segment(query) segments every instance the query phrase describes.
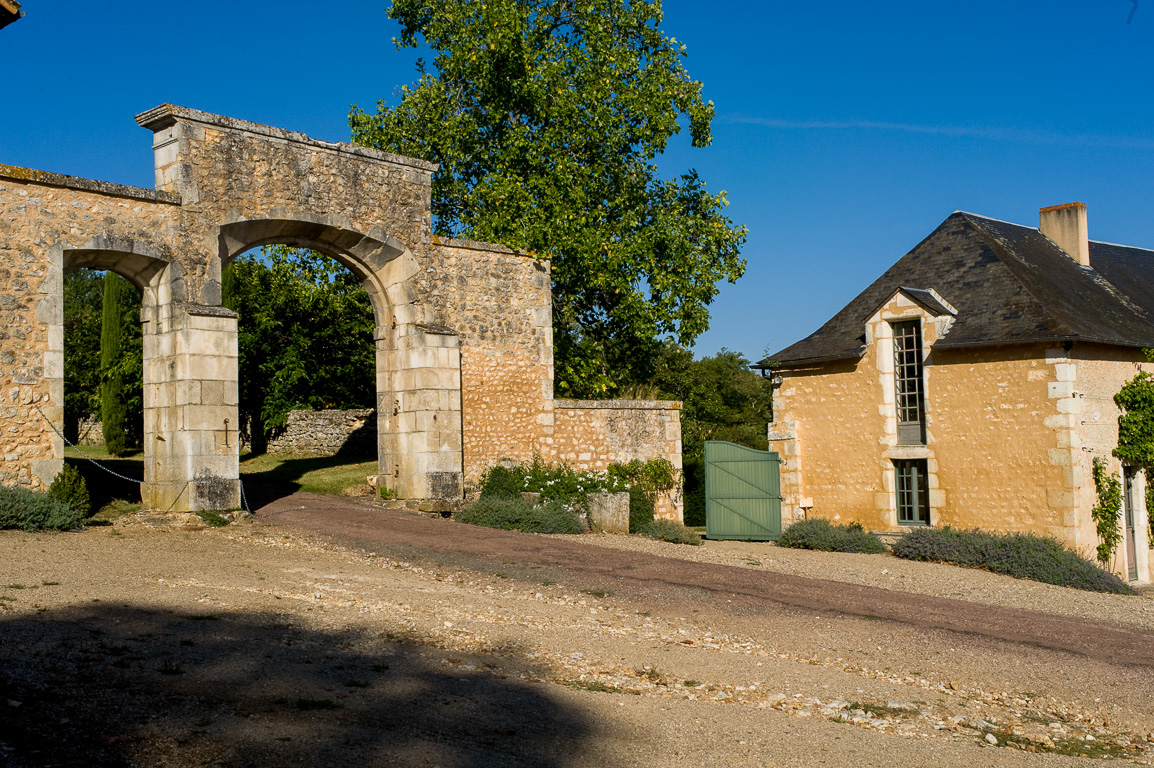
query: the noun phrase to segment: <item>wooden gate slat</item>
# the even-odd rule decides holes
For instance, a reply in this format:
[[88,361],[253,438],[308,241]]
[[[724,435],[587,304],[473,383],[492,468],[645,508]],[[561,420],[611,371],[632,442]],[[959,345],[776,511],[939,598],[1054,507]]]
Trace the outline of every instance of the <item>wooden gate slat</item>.
[[736,540],[776,540],[781,534],[780,458],[776,453],[758,450],[723,441],[707,441],[705,446],[706,526],[708,538]]

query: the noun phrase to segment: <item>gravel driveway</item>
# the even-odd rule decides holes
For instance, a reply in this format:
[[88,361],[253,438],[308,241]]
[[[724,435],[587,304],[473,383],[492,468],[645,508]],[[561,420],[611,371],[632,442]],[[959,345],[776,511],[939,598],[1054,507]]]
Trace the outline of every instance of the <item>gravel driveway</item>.
[[373,507],[362,502],[296,494],[263,507],[254,521],[210,530],[142,516],[64,536],[0,531],[0,765],[264,766],[297,765],[769,766],[1082,765],[1092,756],[1147,762],[1153,719],[1154,635],[1149,598],[1089,594],[943,566],[903,562],[891,557],[789,551],[766,544],[712,543],[694,549],[622,536],[548,537],[487,530]]

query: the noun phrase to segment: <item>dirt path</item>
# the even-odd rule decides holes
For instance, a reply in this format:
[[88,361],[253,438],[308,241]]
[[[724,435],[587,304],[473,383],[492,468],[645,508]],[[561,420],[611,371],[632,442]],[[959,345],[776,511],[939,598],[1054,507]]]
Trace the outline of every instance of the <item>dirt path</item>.
[[357,502],[295,495],[260,509],[257,521],[218,529],[184,530],[139,518],[66,536],[0,532],[0,765],[171,766],[409,766],[780,766],[841,765],[867,766],[1084,765],[1084,753],[1147,761],[1154,673],[1150,650],[1154,634],[1137,627],[894,591],[660,556],[677,548],[613,549],[569,539],[498,532],[371,508]]
[[420,516],[390,512],[337,498],[298,494],[267,505],[256,513],[259,519],[321,534],[358,548],[482,570],[504,569],[524,578],[541,580],[530,571],[544,569],[557,581],[581,589],[611,590],[615,594],[677,605],[693,594],[695,606],[736,614],[782,610],[805,615],[816,613],[890,620],[923,631],[941,630],[1080,655],[1092,660],[1154,668],[1154,634],[1036,612],[1003,609],[966,602],[769,572],[736,571],[727,566],[681,561],[637,552],[604,550],[591,557],[588,547],[570,537],[529,537],[513,532],[485,530]]

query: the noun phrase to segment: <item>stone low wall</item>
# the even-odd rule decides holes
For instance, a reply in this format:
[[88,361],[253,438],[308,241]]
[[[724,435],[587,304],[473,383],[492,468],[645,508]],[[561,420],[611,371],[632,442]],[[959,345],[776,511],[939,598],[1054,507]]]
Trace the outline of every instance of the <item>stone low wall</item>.
[[102,431],[102,422],[95,416],[90,416],[78,421],[76,426],[75,437],[69,436],[67,428],[64,433],[69,439],[73,439],[76,445],[82,446],[91,445],[89,446],[104,445],[104,439]]
[[[554,400],[553,458],[579,470],[602,470],[612,463],[665,458],[680,472],[683,468],[680,414],[681,403],[676,401],[640,401],[618,400],[596,401]],[[681,486],[657,499],[656,516],[682,522],[684,510]]]
[[349,409],[351,410],[290,411],[284,432],[268,443],[268,454],[301,454],[334,455],[339,453],[373,455],[377,453],[377,422],[375,409]]

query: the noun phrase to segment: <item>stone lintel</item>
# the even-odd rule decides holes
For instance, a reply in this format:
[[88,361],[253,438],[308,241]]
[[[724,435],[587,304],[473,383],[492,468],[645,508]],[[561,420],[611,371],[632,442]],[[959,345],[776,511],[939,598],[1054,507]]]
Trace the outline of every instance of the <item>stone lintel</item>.
[[213,306],[181,302],[173,302],[174,308],[183,309],[188,315],[193,316],[232,318],[239,318],[238,313],[222,306]]
[[0,164],[0,179],[92,192],[98,194],[180,206],[182,200],[179,194],[95,180],[38,170]]
[[135,117],[138,124],[155,132],[171,126],[179,120],[194,122],[231,131],[239,131],[312,147],[319,150],[342,154],[354,155],[363,159],[410,167],[431,173],[438,169],[440,165],[418,159],[343,142],[330,142],[312,138],[302,133],[215,114],[166,103],[139,114]]

